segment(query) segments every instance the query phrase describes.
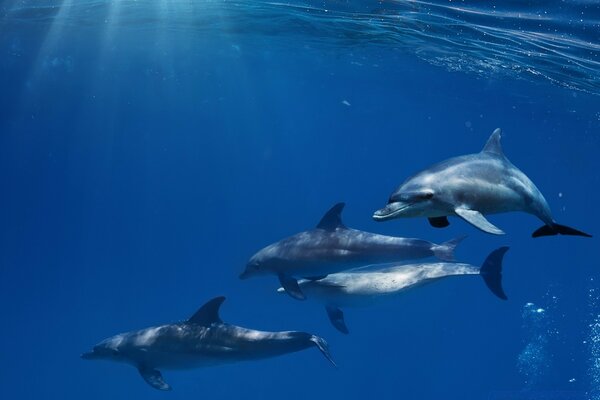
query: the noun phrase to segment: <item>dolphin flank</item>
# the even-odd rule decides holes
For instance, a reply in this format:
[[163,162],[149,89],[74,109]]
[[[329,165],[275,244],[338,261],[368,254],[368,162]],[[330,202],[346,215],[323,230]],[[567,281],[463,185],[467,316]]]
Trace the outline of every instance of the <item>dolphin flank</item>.
[[[480,268],[469,264],[457,263],[428,263],[401,265],[388,268],[371,270],[363,269],[348,272],[332,274],[321,280],[303,280],[298,283],[307,296],[324,304],[329,318],[334,327],[344,334],[349,332],[345,322],[342,307],[350,307],[367,306],[387,297],[399,294],[416,287],[448,277],[468,275],[480,275],[486,285],[494,295],[503,300],[507,299],[501,284],[502,276],[502,260],[509,247],[501,247],[491,252]],[[279,288],[278,292],[283,292],[284,288]]]
[[186,321],[178,323],[158,326],[121,334],[106,339],[95,346],[92,351],[81,355],[82,359],[102,359],[126,363],[135,366],[144,380],[152,387],[159,390],[171,390],[170,386],[165,382],[159,369],[188,369],[242,361],[262,359],[299,351],[311,347],[317,347],[328,360],[335,366],[324,339],[312,334],[297,331],[267,332],[248,329],[224,323],[219,316],[219,309],[226,297],[216,297],[205,304],[190,318]]
[[386,236],[352,229],[345,226],[340,218],[345,203],[337,203],[322,218],[316,228],[289,237],[265,247],[250,258],[244,272],[240,275],[240,279],[269,274],[277,275],[287,294],[302,301],[305,297],[298,285],[297,278],[320,279],[330,274],[357,267],[373,264],[379,264],[434,257],[447,261],[454,261],[454,249],[465,237],[460,237],[438,245],[421,239]]
[[503,152],[501,145],[501,129],[495,129],[481,152],[448,159],[432,166],[407,179],[390,197],[387,205],[374,213],[373,218],[378,221],[407,217],[427,217],[432,226],[440,228],[450,225],[447,216],[458,216],[484,232],[500,235],[505,233],[486,219],[483,215],[516,211],[521,211],[534,215],[544,222],[543,226],[535,231],[531,236],[536,237],[561,234],[591,237],[589,234],[557,223],[553,218],[549,207],[543,195],[528,177],[510,162]]

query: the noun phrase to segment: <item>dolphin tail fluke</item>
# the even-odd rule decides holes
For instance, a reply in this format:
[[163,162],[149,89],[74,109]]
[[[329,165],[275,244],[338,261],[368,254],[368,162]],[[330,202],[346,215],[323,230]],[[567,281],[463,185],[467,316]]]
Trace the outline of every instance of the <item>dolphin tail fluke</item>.
[[434,256],[444,261],[455,261],[454,251],[458,244],[464,240],[468,236],[464,235],[435,246],[433,248]]
[[510,247],[501,247],[491,252],[484,262],[480,270],[480,274],[486,285],[492,292],[495,295],[501,299],[507,300],[507,297],[502,287],[502,265],[503,257]]
[[536,238],[537,237],[559,235],[568,235],[575,236],[592,237],[592,235],[586,233],[567,226],[562,225],[554,223],[551,225],[544,225],[532,233],[532,237]]
[[315,344],[316,346],[330,363],[335,367],[337,368],[337,366],[330,353],[328,345],[324,338],[314,335],[313,334],[309,340]]

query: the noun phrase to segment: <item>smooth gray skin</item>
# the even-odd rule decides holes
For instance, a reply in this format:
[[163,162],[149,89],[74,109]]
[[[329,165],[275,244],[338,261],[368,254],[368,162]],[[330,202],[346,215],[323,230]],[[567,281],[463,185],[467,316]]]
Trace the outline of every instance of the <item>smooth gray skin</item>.
[[[463,263],[451,263],[440,262],[436,263],[423,263],[403,265],[374,270],[354,271],[332,274],[323,279],[315,281],[307,280],[301,280],[299,284],[303,291],[308,297],[324,304],[339,307],[357,307],[368,306],[391,296],[400,294],[406,291],[447,277],[467,275],[480,275],[479,267]],[[284,288],[279,288],[277,292],[282,292]]]
[[[378,221],[409,217],[419,217],[438,218],[438,223],[430,220],[434,226],[443,227],[449,223],[443,217],[450,216],[459,216],[483,231],[494,234],[503,234],[504,232],[487,221],[483,215],[516,211],[522,211],[540,218],[548,228],[546,233],[534,232],[534,237],[560,233],[584,236],[590,235],[554,223],[550,209],[545,198],[529,178],[509,161],[503,153],[500,142],[501,138],[501,129],[495,129],[481,152],[448,159],[432,166],[407,179],[391,196],[387,205],[374,213],[373,218]],[[564,231],[558,230],[565,227]]]
[[189,320],[178,323],[158,326],[116,335],[105,340],[96,345],[91,352],[81,354],[83,359],[103,359],[130,364],[136,367],[149,385],[160,390],[171,390],[170,386],[164,382],[159,369],[186,369],[210,366],[235,362],[268,358],[299,351],[313,346],[317,347],[331,363],[335,365],[330,355],[325,340],[309,333],[294,331],[272,332],[257,331],[223,323],[219,317],[218,311],[225,298],[217,297],[204,305]]
[[[345,323],[342,307],[354,307],[370,305],[385,298],[400,294],[408,290],[452,276],[480,275],[486,285],[494,295],[503,300],[507,299],[502,286],[502,261],[509,247],[501,247],[491,252],[487,257],[480,268],[469,264],[459,263],[425,263],[402,265],[379,269],[369,269],[363,268],[348,272],[332,274],[320,280],[303,280],[299,282],[300,287],[308,297],[324,304],[329,318],[334,327],[343,333],[349,333]],[[277,292],[283,292],[285,288],[279,288]]]
[[425,240],[387,236],[346,228],[340,217],[345,203],[338,203],[327,212],[315,229],[299,233],[263,248],[250,259],[244,272],[240,275],[241,279],[257,276],[273,274],[279,277],[287,291],[295,298],[304,299],[303,295],[288,286],[289,280],[294,285],[294,279],[304,277],[315,278],[365,265],[397,262],[425,258],[435,256],[444,260],[453,260],[453,249],[462,238],[457,239],[438,245]]

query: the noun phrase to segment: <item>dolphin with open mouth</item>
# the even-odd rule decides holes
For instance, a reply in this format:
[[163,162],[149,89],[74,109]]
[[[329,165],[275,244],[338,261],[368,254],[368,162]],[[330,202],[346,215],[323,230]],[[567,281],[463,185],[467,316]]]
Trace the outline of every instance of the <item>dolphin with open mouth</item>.
[[591,237],[589,234],[555,222],[545,198],[531,180],[508,160],[501,148],[501,129],[495,129],[481,152],[448,159],[432,166],[407,179],[390,197],[387,205],[374,213],[373,218],[377,221],[408,217],[427,217],[432,226],[440,228],[450,225],[447,216],[458,216],[484,232],[499,235],[505,233],[487,220],[484,215],[516,211],[521,211],[534,215],[544,222],[543,226],[533,232],[532,236],[537,237],[561,234]]

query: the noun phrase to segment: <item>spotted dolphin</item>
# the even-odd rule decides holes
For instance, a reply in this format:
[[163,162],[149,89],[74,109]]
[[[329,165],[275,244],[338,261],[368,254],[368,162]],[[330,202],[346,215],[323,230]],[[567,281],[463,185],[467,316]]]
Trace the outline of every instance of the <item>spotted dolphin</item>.
[[374,213],[373,217],[377,222],[404,217],[427,217],[431,225],[439,228],[449,226],[447,216],[458,216],[485,232],[498,235],[505,233],[486,219],[484,215],[516,211],[521,211],[534,215],[545,223],[542,227],[533,232],[532,237],[555,235],[573,235],[591,237],[591,235],[555,222],[545,198],[529,178],[509,161],[502,151],[501,142],[501,129],[495,129],[481,152],[448,159],[432,166],[407,179],[390,197],[387,205]]
[[454,259],[453,250],[463,237],[448,241],[440,245],[419,239],[386,236],[348,228],[342,223],[341,214],[345,203],[337,203],[322,218],[316,228],[302,232],[265,247],[250,258],[244,272],[240,275],[241,279],[257,276],[271,274],[278,276],[281,284],[289,295],[302,301],[305,297],[298,285],[297,278],[319,279],[332,273],[370,264],[380,264],[425,258],[434,256],[443,260],[450,261]]
[[81,355],[82,359],[103,359],[130,364],[137,368],[141,376],[149,385],[158,390],[171,390],[170,386],[165,382],[159,369],[186,369],[268,358],[299,351],[313,346],[317,347],[330,362],[335,366],[324,339],[312,334],[297,331],[267,332],[243,328],[225,323],[219,318],[219,309],[225,298],[217,297],[207,302],[188,320],[172,324],[158,326],[121,334],[111,337],[94,346],[92,351]]
[[[480,275],[486,285],[492,293],[501,299],[506,300],[507,298],[502,287],[502,260],[509,247],[502,247],[490,253],[480,268],[469,264],[459,263],[426,263],[402,265],[379,269],[360,269],[353,271],[332,274],[321,280],[300,280],[299,285],[309,299],[313,299],[325,305],[326,311],[331,322],[336,329],[345,334],[349,332],[344,319],[343,307],[352,307],[367,306],[389,297],[403,293],[408,290],[451,276]],[[279,288],[278,292],[283,292],[284,288]]]

